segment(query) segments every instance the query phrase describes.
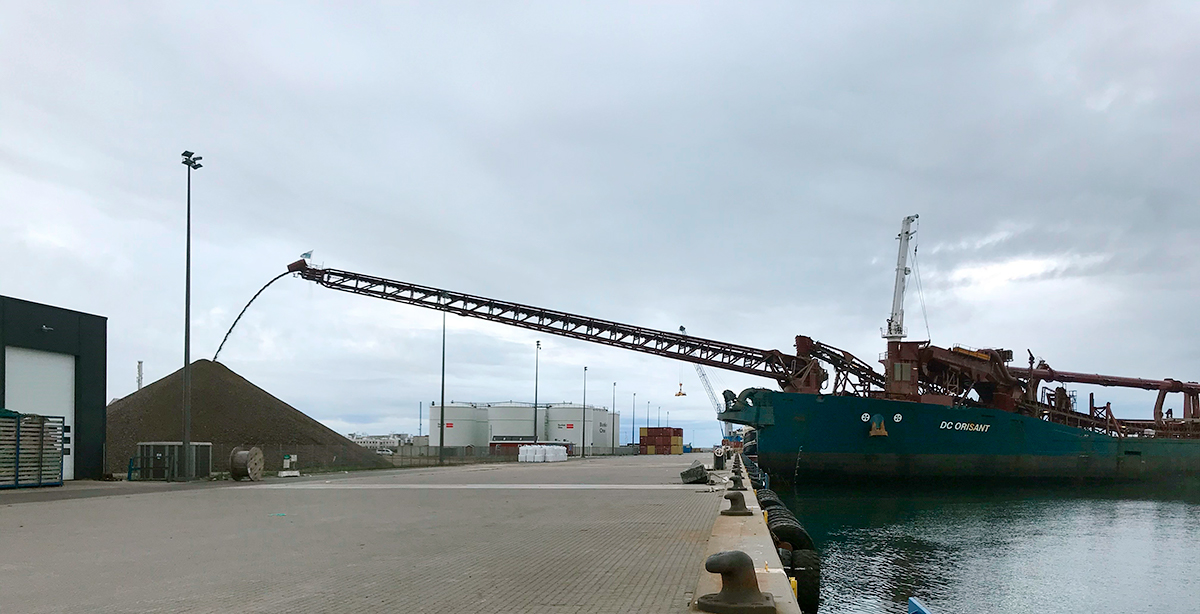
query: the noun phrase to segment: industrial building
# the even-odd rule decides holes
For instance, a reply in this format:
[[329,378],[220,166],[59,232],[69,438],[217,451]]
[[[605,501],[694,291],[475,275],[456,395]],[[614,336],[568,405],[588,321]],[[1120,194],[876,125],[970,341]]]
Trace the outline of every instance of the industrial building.
[[[449,402],[445,406],[445,438],[447,447],[492,447],[534,443],[534,404],[509,401],[494,403]],[[586,453],[604,454],[611,453],[612,447],[620,445],[619,416],[606,408],[569,403],[538,403],[536,442],[568,444],[575,451],[579,446],[586,411]],[[436,401],[430,405],[429,430],[430,446],[440,446],[439,418],[441,409]]]
[[394,449],[404,445],[411,445],[413,437],[405,433],[395,433],[384,435],[372,435],[353,433],[348,434],[349,439],[362,447],[374,450],[385,449]]
[[9,297],[0,296],[0,397],[4,408],[14,412],[63,418],[62,479],[69,480],[78,478],[99,479],[103,476],[106,435],[105,395],[106,391],[106,350],[107,318]]

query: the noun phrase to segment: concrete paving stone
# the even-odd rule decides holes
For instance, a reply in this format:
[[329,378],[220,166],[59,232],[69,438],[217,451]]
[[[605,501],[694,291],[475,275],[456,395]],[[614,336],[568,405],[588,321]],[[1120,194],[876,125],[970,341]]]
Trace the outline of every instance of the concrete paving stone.
[[376,471],[208,487],[113,485],[109,495],[96,495],[96,489],[59,489],[58,500],[32,500],[0,494],[0,612],[305,612],[570,613],[685,612],[694,590],[723,493],[677,488],[617,490],[473,488],[472,484],[678,485],[678,475],[697,455],[600,458],[549,464],[514,464]]

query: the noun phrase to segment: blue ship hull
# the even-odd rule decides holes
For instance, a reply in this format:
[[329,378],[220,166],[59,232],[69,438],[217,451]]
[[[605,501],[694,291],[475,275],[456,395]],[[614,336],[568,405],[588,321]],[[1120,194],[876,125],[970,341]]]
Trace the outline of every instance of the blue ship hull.
[[744,392],[734,407],[722,414],[722,419],[756,427],[758,463],[771,475],[772,483],[819,483],[974,480],[1160,481],[1200,476],[1200,440],[1144,437],[1117,437],[998,410],[856,397],[790,393],[754,389]]

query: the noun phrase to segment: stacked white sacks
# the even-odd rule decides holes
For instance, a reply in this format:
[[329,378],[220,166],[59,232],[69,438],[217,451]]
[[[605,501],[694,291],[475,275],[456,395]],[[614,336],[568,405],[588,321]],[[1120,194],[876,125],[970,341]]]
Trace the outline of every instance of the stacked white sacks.
[[565,446],[551,445],[526,445],[520,447],[518,453],[518,462],[558,462],[567,460],[567,452]]

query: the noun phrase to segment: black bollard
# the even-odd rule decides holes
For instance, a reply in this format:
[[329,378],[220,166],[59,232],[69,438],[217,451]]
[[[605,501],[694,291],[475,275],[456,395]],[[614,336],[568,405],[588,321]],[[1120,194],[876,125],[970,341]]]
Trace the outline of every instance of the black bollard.
[[726,510],[722,510],[719,514],[729,516],[752,516],[753,512],[746,507],[743,492],[729,492],[723,497],[730,501],[730,508]]
[[697,599],[697,606],[700,610],[717,614],[774,614],[777,609],[772,595],[760,591],[752,558],[743,551],[726,551],[711,555],[706,561],[705,569],[711,573],[720,573],[722,578],[722,587],[720,592],[703,595]]

